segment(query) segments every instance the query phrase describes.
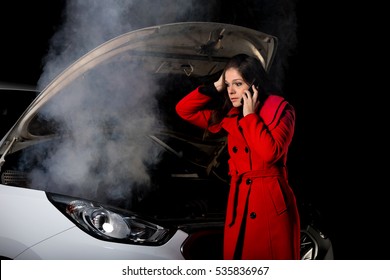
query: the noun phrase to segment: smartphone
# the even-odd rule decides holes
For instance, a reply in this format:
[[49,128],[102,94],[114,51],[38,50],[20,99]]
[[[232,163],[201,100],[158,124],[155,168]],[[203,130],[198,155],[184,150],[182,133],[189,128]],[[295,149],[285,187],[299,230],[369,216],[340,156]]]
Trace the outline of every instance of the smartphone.
[[254,91],[253,93],[253,89],[252,87],[254,84],[256,88],[258,86],[255,84],[256,80],[254,80],[249,87],[248,91],[253,95]]
[[[250,85],[248,89],[249,92],[253,95],[254,94],[252,86],[255,85],[256,87],[258,86],[256,85],[255,84],[256,80],[255,78],[252,83]],[[243,98],[241,98],[241,103],[243,106]]]

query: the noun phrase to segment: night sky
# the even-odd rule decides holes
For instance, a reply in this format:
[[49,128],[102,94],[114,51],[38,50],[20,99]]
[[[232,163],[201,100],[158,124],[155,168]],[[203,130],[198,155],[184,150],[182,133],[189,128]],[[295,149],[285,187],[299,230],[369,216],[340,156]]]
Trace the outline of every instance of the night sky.
[[[302,201],[306,203],[312,203],[321,213],[323,221],[333,242],[336,259],[382,259],[371,243],[374,230],[381,221],[379,215],[383,207],[381,203],[376,204],[373,212],[372,195],[361,186],[367,182],[356,178],[365,167],[357,163],[358,157],[351,146],[351,134],[354,140],[356,134],[351,132],[352,127],[345,124],[350,119],[338,114],[344,111],[342,107],[348,89],[344,79],[345,67],[349,66],[348,58],[343,56],[350,47],[344,36],[349,30],[348,26],[341,25],[344,19],[327,2],[323,4],[312,1],[296,0],[297,30],[297,45],[288,60],[284,89],[288,94],[290,101],[297,109],[297,128],[289,159],[290,165],[291,183]],[[38,1],[12,1],[0,4],[0,25],[1,47],[0,81],[11,83],[36,84],[42,72],[42,59],[49,49],[49,41],[61,23],[64,0],[42,0]],[[222,1],[225,6],[221,8],[221,13],[227,17],[234,9],[233,1]],[[232,16],[236,23],[242,21],[245,15],[240,14]]]

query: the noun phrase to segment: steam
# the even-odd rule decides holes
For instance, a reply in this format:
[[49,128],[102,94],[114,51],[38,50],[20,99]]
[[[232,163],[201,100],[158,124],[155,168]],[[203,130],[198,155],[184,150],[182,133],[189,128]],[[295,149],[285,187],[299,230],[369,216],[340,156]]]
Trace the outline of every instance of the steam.
[[136,67],[130,64],[115,63],[115,68],[112,64],[99,66],[91,72],[84,75],[78,80],[58,94],[43,109],[40,113],[40,119],[45,120],[55,121],[53,128],[61,137],[52,141],[38,145],[30,152],[25,154],[24,164],[38,163],[37,167],[29,173],[31,184],[47,191],[77,196],[98,200],[108,199],[115,200],[126,198],[131,199],[135,191],[138,195],[148,191],[150,184],[148,169],[158,162],[161,150],[148,139],[149,135],[155,133],[162,125],[159,121],[157,104],[153,97],[155,89],[152,85],[152,79],[137,71]]
[[52,38],[49,52],[43,61],[44,65],[44,72],[40,79],[39,84],[41,88],[49,82],[64,69],[74,61],[89,51],[106,41],[126,32],[145,27],[161,24],[185,21],[200,21],[209,20],[215,6],[218,1],[176,0],[106,0],[102,1],[86,0],[67,0],[65,5],[63,14],[64,22]]
[[[55,145],[43,144],[42,149],[38,146],[23,158],[23,165],[37,165],[30,173],[30,180],[33,185],[49,191],[97,199],[104,197],[111,199],[134,199],[134,193],[140,194],[147,192],[151,184],[148,170],[160,161],[161,150],[146,137],[155,132],[162,125],[155,96],[160,90],[153,79],[138,71],[137,65],[117,63],[113,69],[108,65],[99,66],[96,70],[74,83],[46,106],[40,117],[44,120],[55,120],[55,128],[65,136],[55,140]],[[279,13],[274,13],[285,6],[291,0],[279,1],[281,6],[275,6],[275,0],[261,1],[249,1],[245,4],[218,0],[191,1],[177,0],[106,0],[102,1],[88,0],[68,0],[63,11],[63,23],[51,40],[51,46],[44,60],[44,69],[37,86],[42,89],[55,77],[80,57],[104,42],[121,34],[144,27],[168,23],[186,21],[217,21],[246,26],[243,20],[251,20],[259,30],[279,37],[280,43],[279,60],[273,62],[276,66],[274,71],[281,82],[286,58],[295,44],[295,15],[293,9]]]

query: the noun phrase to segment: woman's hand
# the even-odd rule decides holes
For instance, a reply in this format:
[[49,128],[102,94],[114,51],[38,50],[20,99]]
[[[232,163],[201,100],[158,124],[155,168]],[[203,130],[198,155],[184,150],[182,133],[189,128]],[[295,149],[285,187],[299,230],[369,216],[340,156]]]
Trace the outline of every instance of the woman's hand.
[[[252,89],[245,90],[245,92],[242,98],[243,98],[243,116],[245,116],[247,115],[255,112],[257,108],[260,103],[258,100],[258,91],[254,85],[252,85]],[[253,94],[251,93],[252,91],[253,93]]]
[[225,73],[222,73],[218,80],[219,81],[214,82],[214,85],[218,92],[220,92],[224,90],[225,89],[224,74]]

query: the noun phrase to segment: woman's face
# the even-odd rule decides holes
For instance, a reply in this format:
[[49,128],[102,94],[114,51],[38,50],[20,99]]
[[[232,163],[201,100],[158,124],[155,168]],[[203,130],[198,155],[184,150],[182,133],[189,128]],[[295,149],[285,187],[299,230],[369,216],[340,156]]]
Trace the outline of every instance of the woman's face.
[[238,107],[242,106],[242,102],[241,104],[242,97],[245,93],[245,91],[249,89],[249,86],[244,80],[240,73],[234,68],[230,68],[225,71],[225,83],[230,101],[231,101],[234,107]]

